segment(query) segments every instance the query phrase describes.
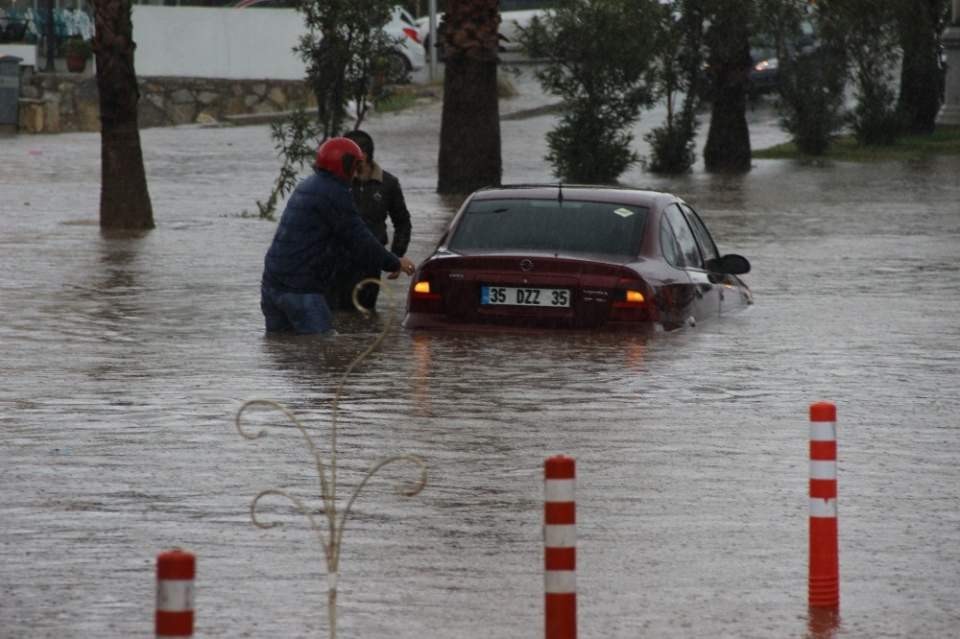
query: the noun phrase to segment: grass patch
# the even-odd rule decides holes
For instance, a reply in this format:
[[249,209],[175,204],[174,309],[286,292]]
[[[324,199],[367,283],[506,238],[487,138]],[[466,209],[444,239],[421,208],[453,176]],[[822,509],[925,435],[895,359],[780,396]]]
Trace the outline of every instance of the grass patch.
[[890,160],[914,160],[936,155],[960,155],[960,126],[941,125],[937,127],[932,135],[907,135],[900,138],[893,146],[860,146],[853,137],[848,135],[838,137],[833,142],[825,155],[819,157],[806,155],[798,152],[794,143],[787,143],[752,152],[752,157],[758,159],[830,160],[839,161],[862,162]]
[[417,96],[410,92],[394,92],[381,98],[375,100],[374,106],[376,111],[380,113],[384,113],[400,111],[412,107],[416,102]]

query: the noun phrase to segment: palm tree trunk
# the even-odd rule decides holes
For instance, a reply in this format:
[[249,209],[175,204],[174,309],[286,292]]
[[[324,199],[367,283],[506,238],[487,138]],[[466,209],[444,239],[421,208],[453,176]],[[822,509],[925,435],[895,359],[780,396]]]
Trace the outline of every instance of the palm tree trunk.
[[939,62],[938,35],[943,26],[942,21],[947,9],[943,0],[923,0],[900,7],[900,35],[903,54],[900,83],[899,109],[909,133],[928,134],[934,132],[937,116],[940,111],[943,79]]
[[120,229],[150,229],[155,226],[146,179],[139,134],[137,108],[139,93],[134,65],[135,44],[132,38],[131,0],[94,0],[96,34],[93,43],[97,66],[97,83],[100,100],[101,134],[101,179],[100,222],[101,228]]
[[711,26],[707,34],[711,67],[715,70],[712,112],[704,155],[705,168],[709,171],[730,172],[745,172],[750,170],[751,158],[749,131],[746,119],[746,106],[751,59],[749,41],[749,6],[741,0],[725,0],[717,3],[720,8],[714,16],[716,20]]
[[468,193],[480,187],[499,185],[502,173],[501,147],[497,87],[499,0],[449,0],[439,40],[443,47],[445,62],[444,92],[438,165],[438,193]]

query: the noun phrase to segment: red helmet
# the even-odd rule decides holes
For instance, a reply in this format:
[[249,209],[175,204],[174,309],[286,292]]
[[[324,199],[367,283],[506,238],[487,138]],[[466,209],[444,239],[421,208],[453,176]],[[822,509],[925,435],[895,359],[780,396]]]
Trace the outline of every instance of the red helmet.
[[326,140],[318,149],[315,164],[315,168],[326,170],[343,182],[348,182],[352,178],[357,163],[365,157],[359,146],[351,140],[343,137],[337,137]]

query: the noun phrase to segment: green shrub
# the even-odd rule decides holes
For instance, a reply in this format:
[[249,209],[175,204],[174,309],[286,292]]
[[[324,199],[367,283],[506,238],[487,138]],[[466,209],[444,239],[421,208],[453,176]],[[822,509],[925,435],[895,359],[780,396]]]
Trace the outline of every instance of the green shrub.
[[673,10],[665,6],[661,14],[660,42],[657,49],[658,86],[667,108],[667,116],[663,125],[655,128],[643,137],[651,147],[651,156],[646,165],[647,170],[657,173],[679,174],[689,171],[696,160],[695,137],[699,124],[696,116],[704,92],[702,87],[704,75],[704,17],[698,2],[679,2],[680,15],[675,16]]
[[780,100],[778,106],[781,116],[781,126],[789,133],[800,152],[809,155],[823,155],[828,149],[834,136],[841,130],[847,120],[844,109],[845,73],[841,55],[839,60],[824,49],[799,57],[792,61],[784,60],[780,67]]
[[582,104],[579,110],[562,116],[560,124],[553,130],[547,133],[548,152],[546,159],[554,168],[555,174],[563,181],[586,184],[604,184],[613,182],[631,165],[639,160],[639,156],[631,150],[632,135],[621,130],[606,126],[602,119],[596,117],[596,111]]
[[843,47],[853,73],[852,77],[857,104],[851,115],[850,122],[856,138],[862,144],[892,144],[902,133],[900,118],[895,112],[896,106],[893,72],[900,58],[899,38],[896,19],[898,3],[893,0],[828,0],[819,5],[826,42]]
[[864,85],[858,93],[858,101],[850,119],[854,136],[861,145],[893,145],[903,132],[903,116],[896,108],[896,96],[894,90],[881,82],[872,82]]
[[655,65],[659,4],[654,0],[559,0],[555,8],[542,21],[536,20],[522,33],[521,42],[533,58],[545,59],[545,64],[537,73],[537,77],[546,91],[563,99],[563,114],[559,125],[547,135],[549,152],[546,158],[553,166],[554,172],[563,181],[585,183],[610,183],[640,158],[630,150],[632,137],[627,128],[638,119],[641,106],[650,106],[654,99]]
[[400,111],[408,108],[416,104],[417,96],[412,93],[404,91],[405,92],[388,92],[375,97],[374,104],[376,111],[383,113]]
[[646,166],[647,170],[656,173],[679,174],[690,170],[696,159],[694,131],[688,127],[678,126],[672,126],[668,123],[650,131],[645,137],[651,148],[651,157]]

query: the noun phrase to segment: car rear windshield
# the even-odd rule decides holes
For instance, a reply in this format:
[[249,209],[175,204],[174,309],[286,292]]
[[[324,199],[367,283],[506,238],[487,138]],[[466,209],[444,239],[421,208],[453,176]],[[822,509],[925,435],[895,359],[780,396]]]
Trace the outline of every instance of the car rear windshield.
[[597,253],[632,257],[638,254],[642,234],[648,211],[646,207],[603,202],[533,199],[499,199],[473,201],[460,220],[448,245],[448,249],[459,252],[474,250],[530,250],[568,253],[572,252]]

